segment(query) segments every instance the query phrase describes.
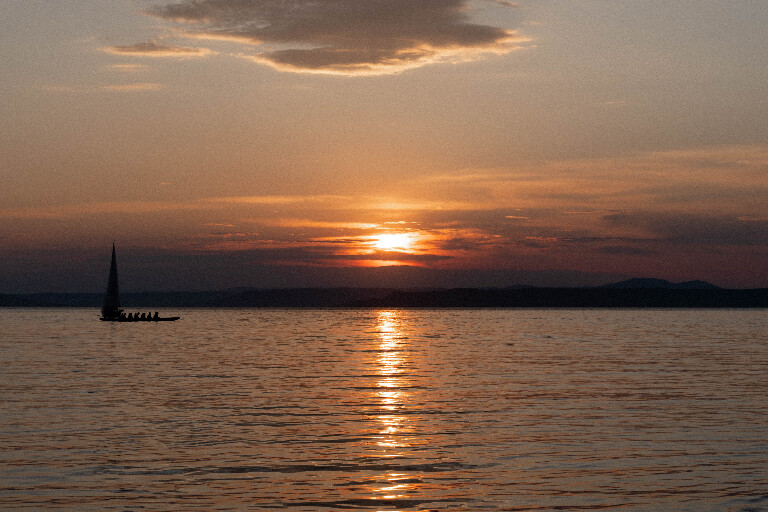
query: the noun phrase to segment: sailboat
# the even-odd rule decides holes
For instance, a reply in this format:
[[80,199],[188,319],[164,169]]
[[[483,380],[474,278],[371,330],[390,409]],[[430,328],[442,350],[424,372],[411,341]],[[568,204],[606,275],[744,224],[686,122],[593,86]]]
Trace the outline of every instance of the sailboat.
[[170,321],[178,320],[180,317],[176,316],[172,317],[159,317],[157,311],[154,315],[148,314],[140,317],[138,313],[134,315],[130,314],[126,315],[120,304],[115,245],[113,242],[110,270],[104,302],[101,312],[100,320],[105,321],[123,322]]

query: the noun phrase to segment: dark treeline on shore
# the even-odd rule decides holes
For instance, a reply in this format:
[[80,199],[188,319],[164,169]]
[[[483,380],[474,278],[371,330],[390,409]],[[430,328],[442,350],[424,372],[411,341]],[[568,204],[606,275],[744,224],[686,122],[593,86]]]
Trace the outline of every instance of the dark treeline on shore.
[[[390,288],[306,288],[284,289],[239,289],[193,292],[143,292],[122,294],[122,306],[127,309],[168,307],[187,308],[243,307],[248,308],[431,308],[471,307],[492,308],[548,308],[552,307],[629,308],[768,308],[768,289],[724,289],[699,281],[676,284],[654,279],[634,279],[601,287],[561,288],[516,287],[501,289],[459,288],[453,289],[401,290]],[[103,295],[83,293],[40,293],[32,294],[0,295],[0,307],[101,307]]]

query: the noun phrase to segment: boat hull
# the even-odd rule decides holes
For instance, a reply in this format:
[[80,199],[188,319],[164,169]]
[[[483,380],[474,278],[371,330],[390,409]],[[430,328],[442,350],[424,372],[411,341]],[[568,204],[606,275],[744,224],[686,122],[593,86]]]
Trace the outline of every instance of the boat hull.
[[115,322],[126,322],[131,323],[138,322],[136,323],[147,322],[162,322],[175,321],[181,318],[177,316],[175,317],[169,317],[147,318],[142,319],[140,318],[136,319],[120,318],[110,318],[100,317],[100,321]]

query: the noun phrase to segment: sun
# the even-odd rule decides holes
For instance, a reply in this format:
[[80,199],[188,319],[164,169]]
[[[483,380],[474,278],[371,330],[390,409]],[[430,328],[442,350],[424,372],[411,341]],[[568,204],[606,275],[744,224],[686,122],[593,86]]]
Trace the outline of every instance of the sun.
[[406,250],[410,249],[414,242],[413,237],[407,233],[393,233],[389,234],[384,234],[373,236],[374,245],[377,249],[390,251],[393,250]]

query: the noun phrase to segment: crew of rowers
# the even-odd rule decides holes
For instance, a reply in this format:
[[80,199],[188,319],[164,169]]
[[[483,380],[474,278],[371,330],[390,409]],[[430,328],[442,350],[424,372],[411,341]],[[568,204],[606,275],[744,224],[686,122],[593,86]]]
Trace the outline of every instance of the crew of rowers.
[[156,320],[159,319],[158,312],[154,312],[154,316],[152,313],[128,313],[127,315],[121,311],[120,316],[120,321],[143,321],[141,320],[149,321]]

